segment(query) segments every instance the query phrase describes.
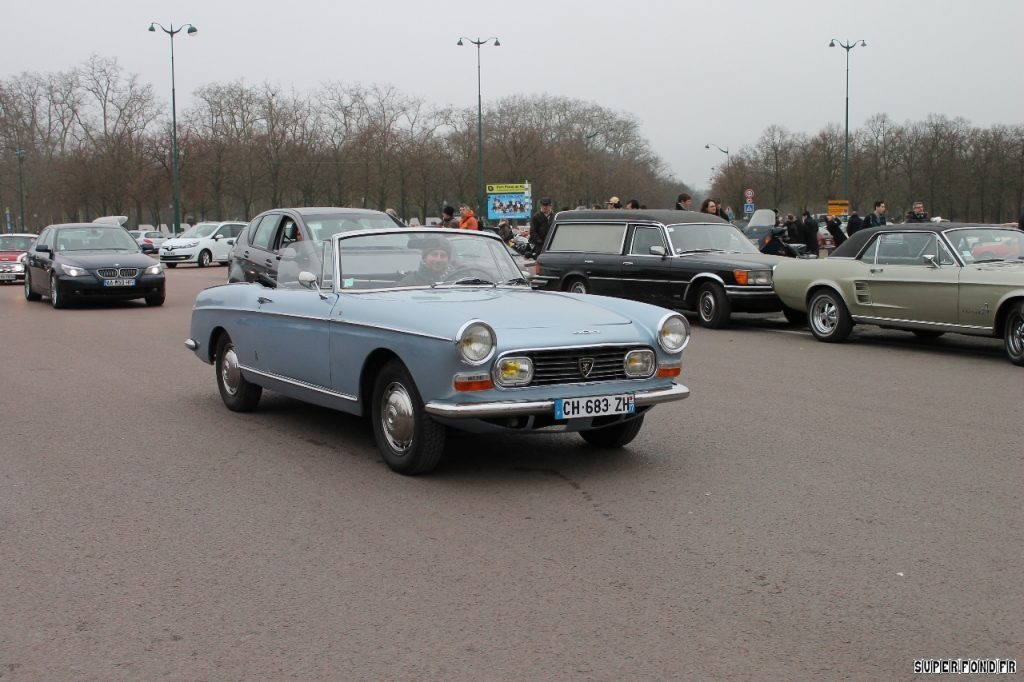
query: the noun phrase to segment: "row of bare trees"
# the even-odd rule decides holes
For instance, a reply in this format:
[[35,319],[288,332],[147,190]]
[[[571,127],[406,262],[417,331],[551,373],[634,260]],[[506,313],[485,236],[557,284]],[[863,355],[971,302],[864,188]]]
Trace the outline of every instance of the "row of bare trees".
[[[406,218],[436,216],[444,204],[477,202],[477,118],[474,109],[437,108],[388,86],[329,83],[311,93],[286,92],[273,85],[207,84],[194,92],[192,105],[178,116],[183,216],[198,219],[246,219],[269,207],[292,205],[393,207]],[[26,222],[31,230],[49,223],[113,214],[128,215],[132,223],[170,223],[170,110],[155,96],[154,87],[125,72],[114,59],[95,56],[69,71],[49,74],[28,73],[0,82],[0,206],[20,213],[19,170],[23,171]],[[553,96],[510,97],[488,104],[484,112],[484,153],[487,182],[530,182],[537,193],[554,196],[558,207],[601,204],[608,196],[637,197],[651,207],[671,207],[678,192],[687,191],[650,147],[633,116],[577,100]],[[966,120],[936,116],[900,125],[880,113],[851,135],[849,173],[852,202],[869,211],[873,199],[885,199],[895,214],[920,197],[932,213],[963,220],[1000,221],[1018,218],[1024,206],[1024,125],[974,128]],[[714,177],[710,193],[739,208],[745,187],[756,189],[758,205],[781,209],[822,211],[828,198],[842,198],[844,131],[832,125],[810,136],[773,125],[752,145],[732,153]]]
[[730,155],[729,163],[718,170],[713,180],[712,193],[742,204],[744,188],[755,189],[757,205],[789,211],[823,212],[828,198],[849,198],[853,207],[866,214],[877,200],[887,201],[890,216],[899,218],[917,200],[923,200],[929,213],[954,220],[985,222],[1017,221],[1024,212],[1024,125],[999,125],[986,129],[973,127],[964,119],[933,115],[921,122],[894,123],[886,114],[878,114],[869,119],[861,130],[851,131],[849,157],[849,197],[843,197],[843,176],[845,137],[843,129],[833,124],[812,136],[790,132],[779,126],[769,126],[756,143]]
[[[245,219],[272,206],[331,206],[393,207],[405,217],[437,216],[445,203],[477,203],[477,111],[437,107],[388,87],[328,83],[309,95],[237,82],[205,85],[195,92],[192,105],[177,116],[183,216],[199,219]],[[27,227],[110,214],[129,215],[132,224],[171,222],[170,112],[156,98],[153,87],[124,72],[114,60],[95,56],[69,72],[24,75],[0,82],[0,204],[19,213],[18,150],[22,148]],[[651,206],[669,205],[685,186],[674,181],[642,135],[636,118],[577,100],[544,96],[506,99],[490,104],[484,114],[484,151],[487,182],[530,182],[536,191],[554,196],[560,206],[591,204],[616,193],[646,197]]]

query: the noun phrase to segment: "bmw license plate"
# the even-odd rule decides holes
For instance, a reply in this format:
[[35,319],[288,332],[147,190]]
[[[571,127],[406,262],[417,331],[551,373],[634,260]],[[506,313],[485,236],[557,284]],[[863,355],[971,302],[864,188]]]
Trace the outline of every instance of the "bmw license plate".
[[130,287],[135,285],[135,279],[110,279],[103,281],[103,286],[108,287]]
[[11,281],[15,279],[15,275],[14,274],[6,273],[0,273],[0,281]]
[[624,394],[611,396],[596,396],[583,398],[555,399],[555,419],[567,419],[602,416],[620,414],[631,414],[635,412],[634,394]]

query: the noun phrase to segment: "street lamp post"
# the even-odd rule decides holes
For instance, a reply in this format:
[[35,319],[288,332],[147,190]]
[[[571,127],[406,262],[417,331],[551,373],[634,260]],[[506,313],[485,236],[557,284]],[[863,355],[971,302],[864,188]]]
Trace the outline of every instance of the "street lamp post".
[[713,147],[717,149],[721,152],[726,155],[726,168],[728,169],[730,166],[730,159],[729,155],[730,153],[728,148],[723,148],[713,143],[709,143],[705,145],[705,149],[709,149]]
[[187,35],[192,36],[197,33],[197,28],[190,23],[175,28],[172,22],[170,29],[156,22],[149,24],[149,32],[155,32],[157,26],[170,36],[172,95],[172,162],[173,204],[174,213],[173,224],[173,232],[176,236],[180,231],[180,181],[178,163],[178,154],[176,124],[176,99],[174,65],[174,36],[182,30],[187,28]]
[[844,158],[844,199],[849,200],[849,55],[851,50],[858,45],[866,47],[866,42],[862,40],[845,43],[832,39],[829,44],[829,47],[840,46],[846,51],[846,89],[845,112],[845,135]]
[[[498,37],[492,37],[482,40],[478,39],[474,40],[467,37],[460,37],[457,43],[458,46],[464,46],[464,39],[477,47],[478,84],[478,204],[477,211],[482,213],[484,209],[484,177],[482,123],[482,99],[480,50],[481,46],[493,40],[494,47],[501,46]],[[482,216],[478,216],[478,220],[482,221]]]
[[26,151],[21,148],[17,148],[14,153],[18,160],[19,182],[20,221],[22,231],[26,231],[25,216],[25,195],[24,190],[23,167],[24,159],[26,155]]

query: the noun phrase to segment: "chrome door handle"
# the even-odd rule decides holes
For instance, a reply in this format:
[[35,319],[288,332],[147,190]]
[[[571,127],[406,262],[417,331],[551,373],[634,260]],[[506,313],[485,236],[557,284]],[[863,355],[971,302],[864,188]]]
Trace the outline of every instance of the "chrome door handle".
[[634,264],[633,263],[632,261],[625,261],[621,264],[625,266],[630,265],[630,266]]
[[584,263],[587,264],[592,264],[595,262],[592,260],[584,260]]
[[257,299],[259,304],[273,303],[273,300],[262,296],[261,296]]
[[870,268],[870,272],[875,273],[883,272],[884,270],[884,268]]

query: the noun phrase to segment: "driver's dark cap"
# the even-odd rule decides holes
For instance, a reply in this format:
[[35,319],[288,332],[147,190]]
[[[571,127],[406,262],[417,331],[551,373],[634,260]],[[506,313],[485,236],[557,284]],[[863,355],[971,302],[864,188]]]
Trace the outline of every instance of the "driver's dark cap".
[[451,247],[447,239],[443,238],[431,238],[421,242],[420,247],[423,255],[425,256],[433,251],[440,250],[445,251],[450,257],[451,253]]
[[549,197],[543,197],[540,201],[540,205],[546,205],[550,206],[553,203],[551,198]]

